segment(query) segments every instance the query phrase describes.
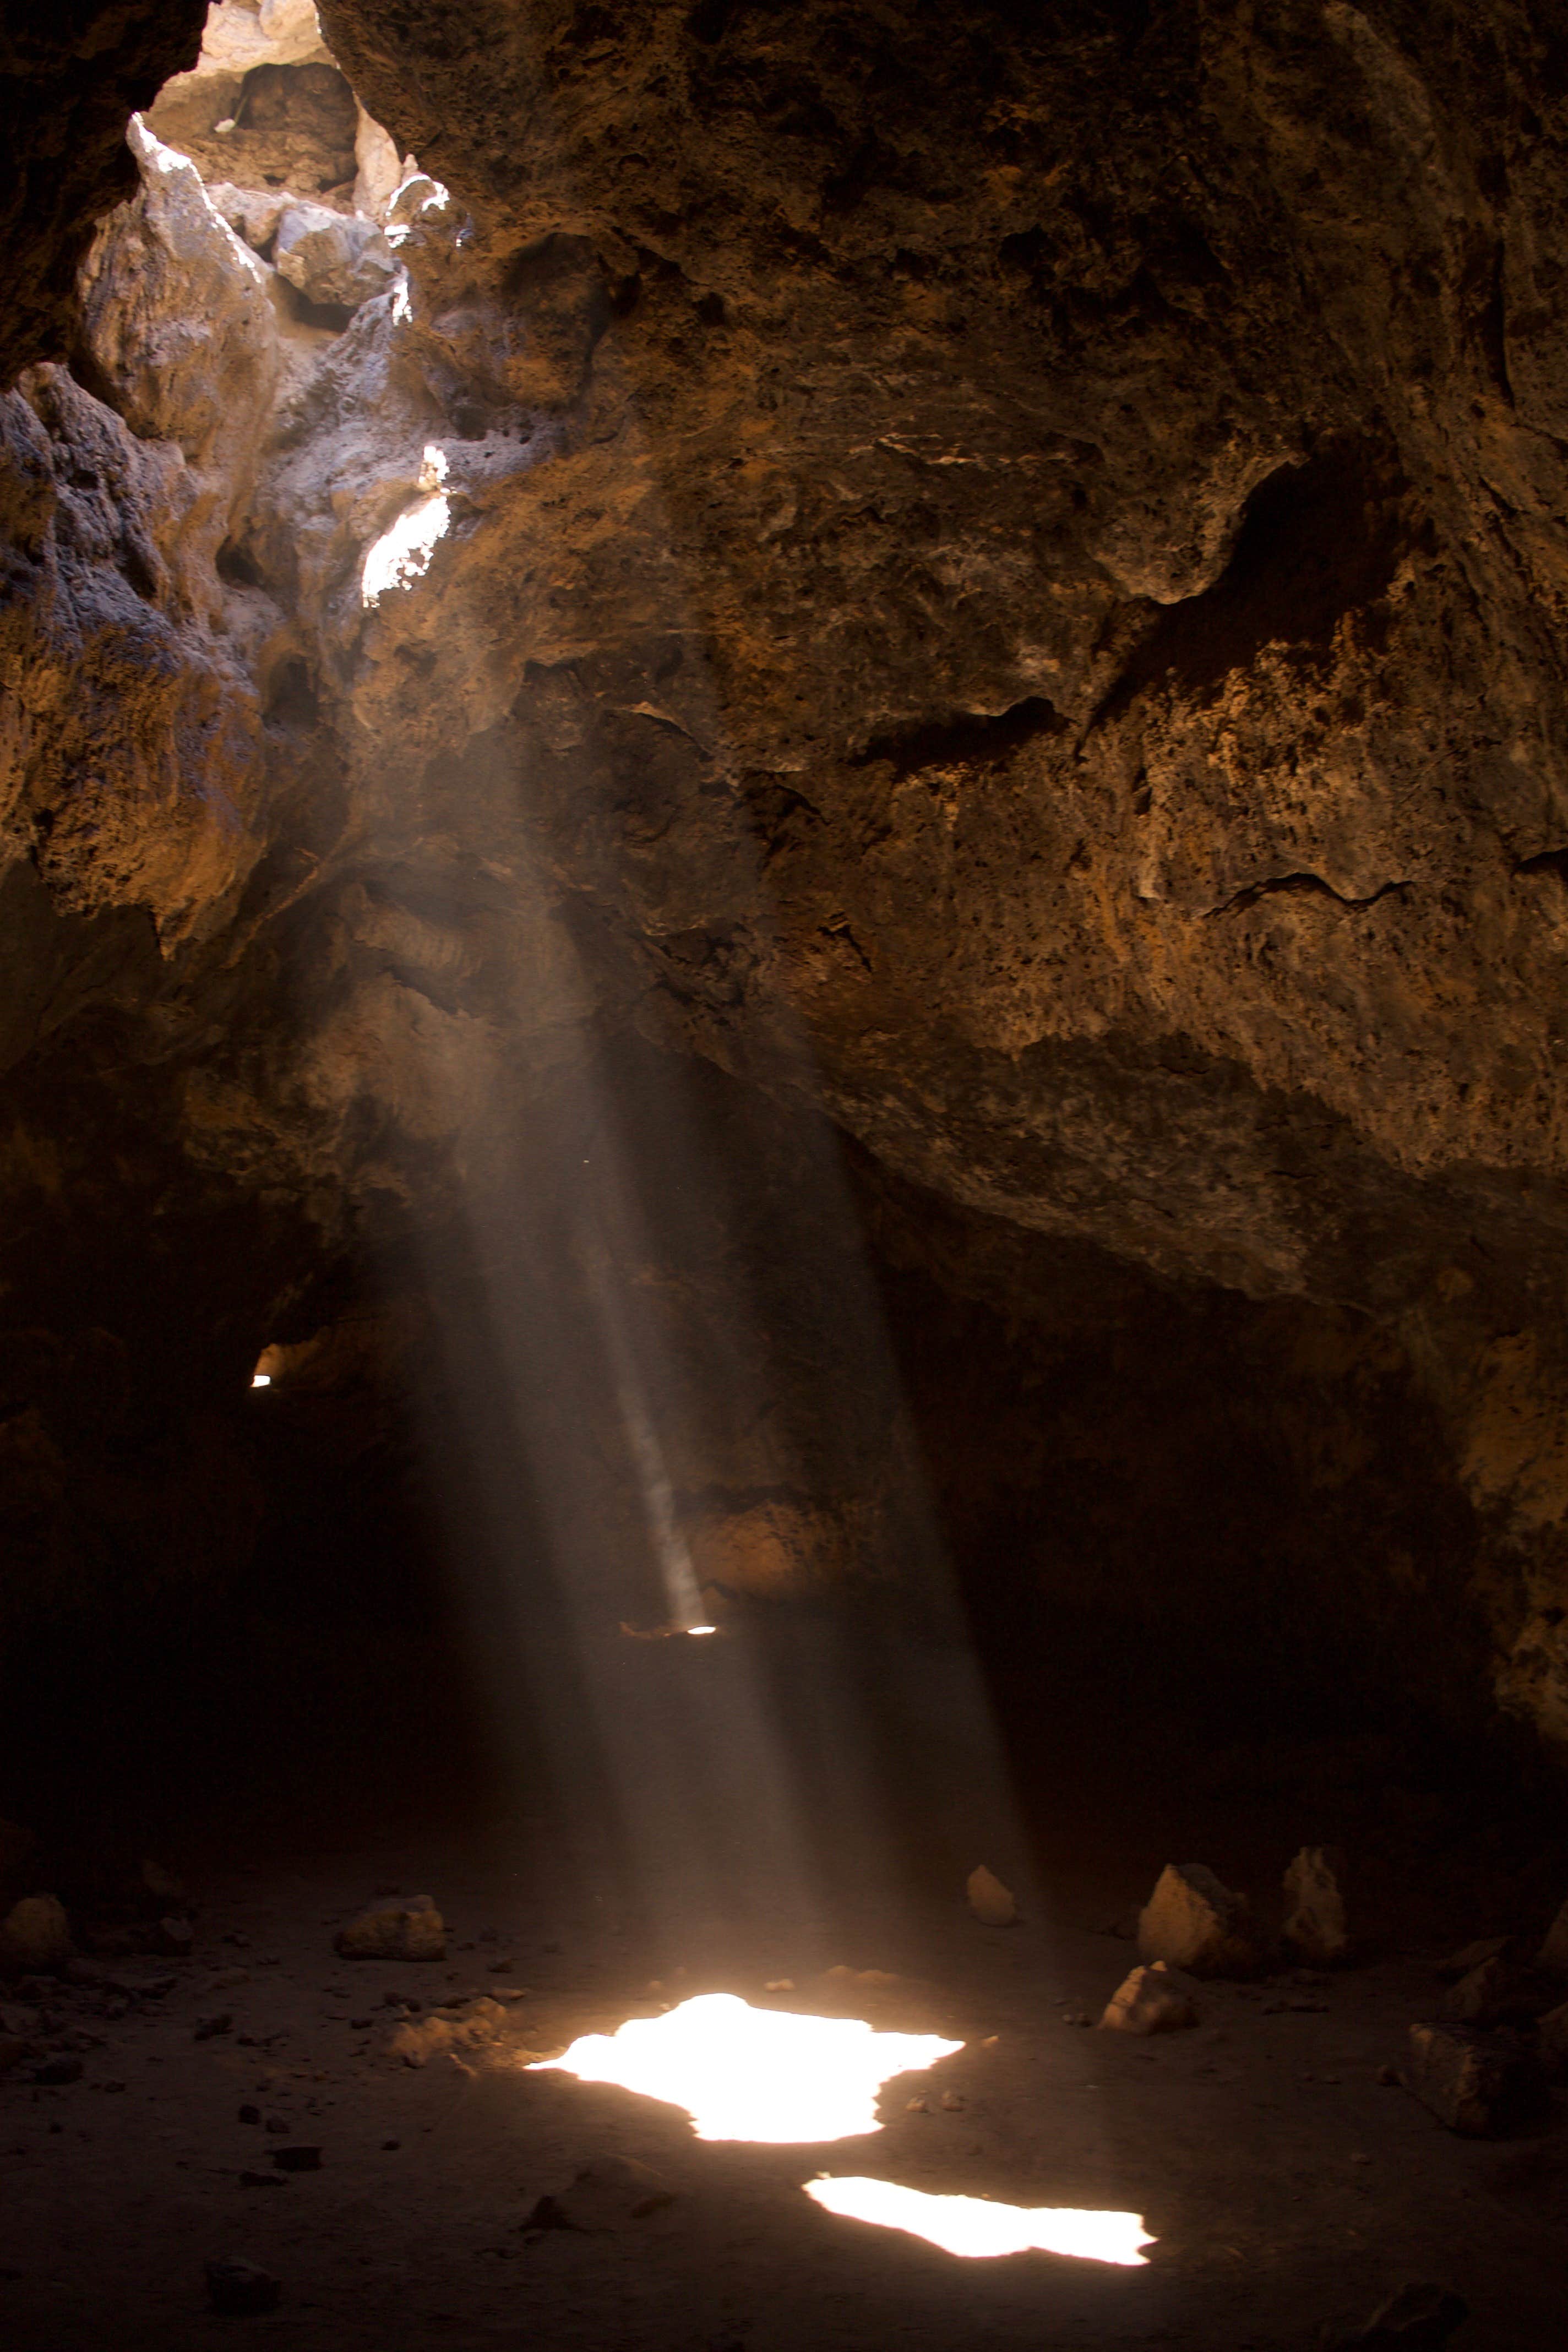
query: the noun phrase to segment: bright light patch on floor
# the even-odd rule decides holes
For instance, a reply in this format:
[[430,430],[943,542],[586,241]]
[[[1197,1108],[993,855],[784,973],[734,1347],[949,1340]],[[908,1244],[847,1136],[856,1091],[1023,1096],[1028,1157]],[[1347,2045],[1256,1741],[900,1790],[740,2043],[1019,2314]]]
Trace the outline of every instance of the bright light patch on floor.
[[934,2036],[877,2032],[866,2021],[753,2009],[736,1995],[714,1994],[692,1998],[659,2018],[630,2020],[613,2035],[582,2036],[557,2060],[542,2062],[529,2071],[561,2070],[587,2082],[611,2084],[682,2107],[691,2115],[698,2138],[773,2143],[820,2143],[879,2130],[875,2101],[882,2084],[898,2074],[926,2068],[963,2046]]
[[254,1389],[260,1389],[268,1387],[271,1383],[269,1375],[258,1373],[253,1376],[250,1385]]
[[362,603],[369,608],[393,589],[407,587],[427,570],[435,547],[448,528],[451,504],[442,486],[447,473],[447,459],[436,445],[426,445],[418,486],[423,494],[367,551],[362,575]]
[[711,1635],[717,1633],[718,1628],[710,1624],[701,1624],[686,1628],[688,1634],[693,1637]]
[[1142,2266],[1148,2260],[1142,2249],[1156,2242],[1143,2229],[1142,2216],[1128,2212],[1079,2209],[1024,2208],[959,2195],[935,2195],[870,2178],[825,2178],[805,2184],[806,2193],[817,2203],[837,2215],[916,2235],[952,2255],[989,2259],[1034,2250],[1121,2266]]

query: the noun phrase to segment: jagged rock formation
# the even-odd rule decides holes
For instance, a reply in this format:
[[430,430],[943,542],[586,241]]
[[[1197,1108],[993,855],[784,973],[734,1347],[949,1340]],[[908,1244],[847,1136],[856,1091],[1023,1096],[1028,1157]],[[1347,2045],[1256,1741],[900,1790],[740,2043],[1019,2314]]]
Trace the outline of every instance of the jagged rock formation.
[[[1194,1496],[1181,1585],[1118,1578],[1106,1605],[1159,1623],[1185,1591],[1321,1612],[1339,1658],[1376,1639],[1568,1736],[1568,1357],[1563,1347],[1564,588],[1563,57],[1541,8],[1283,7],[851,7],[489,1],[460,11],[323,0],[329,52],[195,76],[163,102],[209,179],[143,140],[143,194],[106,224],[86,273],[76,371],[35,373],[7,402],[11,676],[26,676],[7,824],[49,989],[16,1045],[42,1086],[45,1029],[116,1006],[121,1059],[162,1073],[143,1196],[167,1214],[259,1202],[325,1265],[355,1220],[438,1223],[459,1185],[509,1181],[506,1136],[559,1122],[605,1054],[630,1087],[647,1045],[700,1057],[754,1091],[710,1115],[795,1166],[767,1110],[820,1085],[901,1295],[939,1333],[913,1369],[924,1423],[976,1523],[1005,1519],[1029,1576],[1097,1572],[1028,1515],[1061,1461],[1161,1518],[1141,1417],[1230,1400],[1273,1465],[1219,1538]],[[904,1461],[873,1423],[774,1447],[707,1398],[672,1448],[694,1549],[788,1587],[814,1562],[885,1559]],[[997,1339],[1008,1402],[1092,1356],[1106,1418],[1011,1444],[929,1374],[950,1313]],[[386,235],[404,279],[370,299],[300,299],[279,192]],[[662,1343],[700,1369],[731,1297],[692,1239]],[[805,1353],[828,1347],[838,1246],[801,1210]],[[779,1193],[763,1181],[718,1257],[750,1283]],[[231,1352],[276,1265],[216,1285]],[[25,1079],[13,1162],[25,1201],[45,1118]],[[429,528],[380,593],[364,566],[389,532]],[[773,1359],[735,1386],[752,1403],[801,1380]],[[390,202],[388,152],[430,172]],[[1200,1368],[1186,1401],[1170,1395],[1166,1357]],[[567,1231],[560,1171],[531,1171]],[[1179,1491],[1184,1444],[1152,1446]]]
[[0,120],[4,131],[0,187],[0,251],[4,251],[8,298],[0,339],[0,380],[9,383],[19,366],[61,352],[72,336],[75,274],[102,212],[135,190],[135,168],[124,142],[124,124],[132,110],[148,105],[170,77],[193,63],[199,46],[205,10],[200,0],[70,0],[59,9],[15,11],[0,32]]

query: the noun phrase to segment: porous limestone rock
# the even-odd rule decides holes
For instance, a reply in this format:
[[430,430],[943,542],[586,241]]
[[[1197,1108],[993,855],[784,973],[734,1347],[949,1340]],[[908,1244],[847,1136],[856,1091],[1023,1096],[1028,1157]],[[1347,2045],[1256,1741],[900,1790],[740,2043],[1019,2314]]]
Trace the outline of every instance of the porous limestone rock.
[[101,215],[136,190],[136,167],[125,143],[125,123],[134,110],[149,105],[171,77],[192,64],[198,52],[206,11],[203,0],[87,0],[68,12],[33,8],[9,11],[0,32],[0,90],[7,130],[0,170],[0,243],[7,297],[0,324],[0,389],[8,388],[20,369],[38,361],[60,359],[75,339],[75,276]]
[[1336,1874],[1321,1848],[1303,1847],[1283,1874],[1288,1910],[1283,1930],[1284,1940],[1301,1960],[1311,1966],[1331,1966],[1346,1958],[1349,1949],[1344,1903]]
[[[67,1196],[116,1235],[127,1209],[79,1177],[133,1167],[133,1225],[163,1231],[216,1192],[268,1247],[209,1254],[214,1324],[256,1318],[355,1220],[408,1213],[428,1231],[545,1103],[580,1109],[597,1055],[661,1055],[786,1108],[818,1086],[877,1229],[912,1281],[1127,1367],[1194,1347],[1297,1499],[1197,1598],[1180,1579],[1111,1580],[1143,1628],[1260,1616],[1405,1682],[1414,1627],[1436,1708],[1463,1715],[1486,1692],[1568,1738],[1568,1077],[1561,1037],[1568,568],[1563,299],[1564,95],[1516,15],[1445,0],[1420,32],[1383,8],[1068,10],[1050,21],[958,0],[933,40],[839,0],[766,11],[636,0],[598,20],[559,0],[404,10],[325,0],[332,58],[270,56],[233,132],[192,120],[208,175],[351,209],[365,171],[361,104],[429,174],[392,212],[406,299],[363,305],[343,335],[281,313],[284,289],[212,218],[201,228],[178,173],[106,227],[79,335],[58,297],[86,201],[114,194],[103,117],[195,10],[93,9],[94,42],[7,54],[72,102],[26,131],[41,296],[25,289],[11,325],[73,350],[93,389],[47,373],[9,397],[5,425],[7,1010],[31,1089],[8,1160],[7,1265],[56,1331],[37,1242]],[[821,1359],[770,1292],[784,1340],[679,1419],[678,1491],[736,1541],[764,1508],[844,1531],[820,1556],[892,1578],[903,1465],[866,1404],[792,1454]],[[40,1588],[69,1550],[74,1423],[37,1372],[4,1424],[6,1491],[30,1497]],[[1095,1438],[1013,1429],[967,1457],[1006,1492],[1053,1492],[1059,1467],[1121,1508],[1093,1448],[1116,1424],[1109,1378]],[[447,529],[424,570],[367,609],[363,560],[418,500],[432,447],[447,467]],[[697,1363],[746,1287],[689,1267],[645,1286],[681,1364]],[[1162,1528],[1196,1402],[1162,1432],[1120,1427]],[[1362,1542],[1358,1504],[1399,1487],[1386,1541]],[[130,1296],[99,1316],[112,1349],[136,1346]],[[1082,1583],[1042,1538],[1020,1573]],[[810,1158],[780,1108],[778,1161]]]
[[334,1948],[345,1958],[404,1960],[437,1960],[446,1956],[445,1923],[431,1896],[420,1895],[404,1898],[384,1898],[368,1906],[334,1935]]
[[1138,1945],[1142,1958],[1201,1976],[1246,1975],[1257,1967],[1257,1956],[1246,1898],[1226,1889],[1211,1870],[1200,1864],[1167,1864],[1139,1916]]
[[1171,1974],[1163,1960],[1133,1969],[1110,1998],[1100,2021],[1102,2029],[1141,2035],[1184,2030],[1196,2025],[1199,2015],[1191,1999]]
[[381,231],[371,222],[352,218],[317,205],[293,204],[281,213],[275,230],[274,258],[278,272],[314,304],[352,309],[388,289],[397,273],[397,263]]

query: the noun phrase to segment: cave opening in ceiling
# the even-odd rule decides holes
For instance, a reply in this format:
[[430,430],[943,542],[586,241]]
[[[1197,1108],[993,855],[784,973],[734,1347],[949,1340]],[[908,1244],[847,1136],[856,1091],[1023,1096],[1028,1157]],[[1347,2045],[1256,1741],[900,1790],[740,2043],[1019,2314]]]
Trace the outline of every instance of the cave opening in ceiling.
[[[0,2103],[24,2173],[0,2331],[25,2352],[176,2338],[173,2205],[140,2235],[100,2178],[163,2165],[160,2066],[191,2119],[219,2310],[296,2305],[304,2340],[516,2327],[665,2349],[633,2275],[670,2293],[668,2342],[1554,2337],[1561,2285],[1455,2195],[1474,2137],[1561,2129],[1567,1930],[1561,296],[1548,267],[1568,133],[1538,11],[1444,1],[1420,42],[1384,1],[1285,13],[989,1],[85,0],[58,37],[0,38],[24,260],[0,395]],[[805,2179],[806,2145],[703,2123],[746,2074],[714,2021],[786,1993],[802,2020],[938,2037],[936,2074],[858,2093],[841,2173]],[[351,2299],[326,2240],[292,2237],[301,2187],[220,2202],[292,2169],[338,2172],[400,2243],[343,2222],[364,2294]],[[588,2072],[647,2024],[721,2081]],[[1520,2159],[1492,2188],[1549,2247],[1556,2172]],[[100,2216],[119,2262],[77,2251],[79,2210]],[[572,2188],[552,2176],[592,2129],[597,2157]]]

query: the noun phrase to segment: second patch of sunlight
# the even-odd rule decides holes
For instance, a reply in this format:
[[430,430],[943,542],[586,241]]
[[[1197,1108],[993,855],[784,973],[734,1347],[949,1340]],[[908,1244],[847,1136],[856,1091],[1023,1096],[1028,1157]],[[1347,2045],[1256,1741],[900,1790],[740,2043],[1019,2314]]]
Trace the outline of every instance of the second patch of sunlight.
[[1148,2260],[1142,2249],[1156,2242],[1143,2229],[1141,2215],[1104,2210],[1017,2207],[960,2195],[937,2195],[868,2178],[824,2178],[805,2184],[805,2193],[829,2212],[921,2237],[946,2252],[962,2257],[994,2258],[1034,2250],[1121,2266],[1142,2266]]
[[866,2021],[753,2009],[736,1995],[697,1996],[658,2018],[628,2020],[615,2034],[581,2036],[559,2059],[540,2062],[529,2071],[562,2070],[587,2082],[612,2084],[688,2110],[700,2139],[817,2144],[879,2130],[876,2097],[883,2083],[900,2074],[926,2068],[963,2046],[940,2037],[877,2032]]
[[426,445],[417,487],[423,493],[366,551],[361,582],[362,604],[372,607],[389,591],[408,586],[427,570],[435,547],[449,527],[450,499],[442,486],[447,473],[447,459],[436,445]]

